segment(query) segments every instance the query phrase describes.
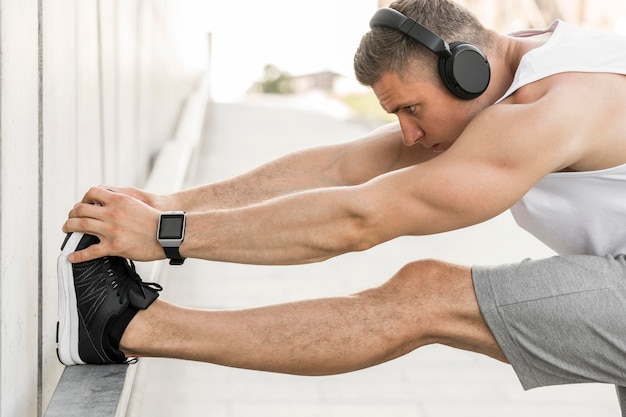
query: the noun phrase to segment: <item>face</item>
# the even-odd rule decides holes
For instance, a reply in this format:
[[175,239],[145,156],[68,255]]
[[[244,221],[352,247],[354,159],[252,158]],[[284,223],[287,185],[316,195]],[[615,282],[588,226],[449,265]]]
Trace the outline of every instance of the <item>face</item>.
[[451,146],[474,116],[481,110],[476,100],[462,100],[449,93],[442,84],[415,77],[406,77],[403,81],[394,72],[388,72],[372,87],[383,109],[389,113],[395,114],[399,120],[403,136],[403,141],[406,146],[412,146],[418,143],[434,152],[443,152]]

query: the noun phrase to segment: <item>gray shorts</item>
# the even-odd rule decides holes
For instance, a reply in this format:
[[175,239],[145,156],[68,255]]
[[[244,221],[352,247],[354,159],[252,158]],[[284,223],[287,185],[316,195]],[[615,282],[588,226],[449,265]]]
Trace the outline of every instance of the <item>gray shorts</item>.
[[475,289],[481,311],[488,325],[525,389],[551,385],[592,382],[608,383],[626,387],[626,261],[624,255],[603,257],[597,256],[575,255],[571,256],[559,256],[541,260],[525,260],[520,263],[493,267],[477,266],[472,268]]

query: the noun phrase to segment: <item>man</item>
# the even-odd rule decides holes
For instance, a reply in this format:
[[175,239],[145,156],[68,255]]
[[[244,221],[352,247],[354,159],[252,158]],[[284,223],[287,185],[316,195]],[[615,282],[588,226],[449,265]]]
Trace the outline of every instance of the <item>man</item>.
[[[438,343],[477,352],[511,364],[525,388],[580,382],[597,382],[626,385],[625,351],[626,199],[622,194],[626,180],[626,119],[621,114],[626,102],[626,38],[576,28],[557,21],[547,29],[505,36],[484,29],[471,13],[447,0],[402,0],[376,13],[354,59],[358,80],[372,87],[383,109],[398,116],[399,123],[386,126],[355,142],[303,151],[279,159],[236,178],[164,196],[129,188],[93,187],[71,211],[63,230],[69,234],[60,257],[60,359],[66,364],[122,362],[134,356],[174,357],[253,369],[311,375],[342,373],[387,361],[427,344]],[[143,282],[124,258],[146,261],[168,257],[176,264],[189,257],[240,263],[291,264],[321,261],[351,251],[361,251],[399,236],[439,233],[479,223],[511,208],[518,222],[560,253],[558,257],[490,268],[453,265],[433,260],[419,260],[405,266],[383,285],[351,296],[307,301],[241,311],[205,311],[184,309],[157,299],[159,286]]]

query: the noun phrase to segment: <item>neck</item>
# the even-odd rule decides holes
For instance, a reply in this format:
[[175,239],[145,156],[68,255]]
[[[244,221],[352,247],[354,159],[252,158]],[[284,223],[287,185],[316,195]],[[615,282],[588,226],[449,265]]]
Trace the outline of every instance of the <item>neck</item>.
[[493,43],[494,47],[487,53],[490,62],[492,74],[492,79],[489,87],[485,95],[494,103],[505,94],[512,83],[516,72],[524,55],[530,51],[544,44],[550,36],[534,36],[526,38],[518,38],[495,34],[496,38]]

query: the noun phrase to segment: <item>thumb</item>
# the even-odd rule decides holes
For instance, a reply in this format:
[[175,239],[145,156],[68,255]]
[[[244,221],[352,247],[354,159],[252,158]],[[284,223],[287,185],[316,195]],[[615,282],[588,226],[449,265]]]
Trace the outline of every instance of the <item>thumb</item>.
[[78,263],[85,262],[100,258],[106,255],[103,250],[102,244],[98,243],[99,244],[94,244],[86,248],[69,254],[67,258],[70,263]]

